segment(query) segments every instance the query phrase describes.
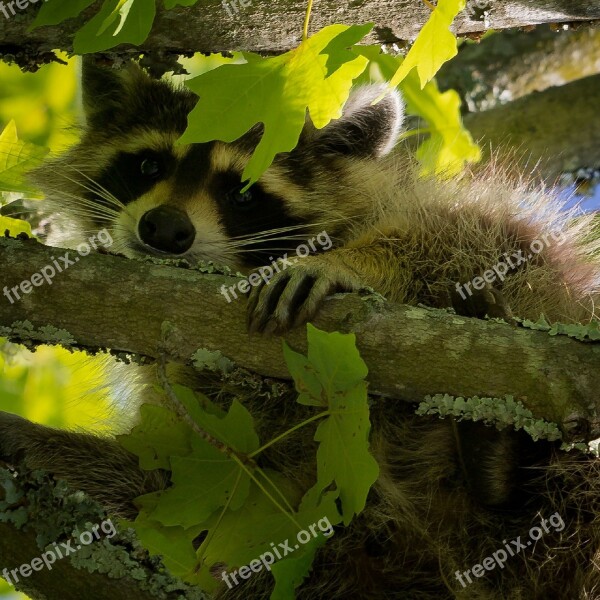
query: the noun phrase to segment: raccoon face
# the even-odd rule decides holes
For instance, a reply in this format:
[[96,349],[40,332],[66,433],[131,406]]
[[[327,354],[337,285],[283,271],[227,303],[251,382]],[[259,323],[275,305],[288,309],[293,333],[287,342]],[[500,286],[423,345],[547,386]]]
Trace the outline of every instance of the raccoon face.
[[243,192],[242,173],[263,131],[259,125],[233,143],[214,142],[188,145],[175,144],[187,126],[187,115],[198,100],[189,90],[151,79],[134,62],[121,71],[97,67],[90,58],[83,60],[82,93],[86,124],[81,142],[68,153],[38,170],[33,179],[44,192],[53,211],[65,222],[62,239],[53,240],[63,246],[85,240],[90,231],[106,228],[114,239],[111,251],[132,257],[144,255],[187,259],[191,263],[208,260],[243,270],[271,262],[274,258],[292,250],[310,235],[327,228],[331,236],[339,232],[347,212],[357,212],[347,191],[354,186],[356,166],[371,164],[395,145],[403,110],[397,95],[392,93],[374,107],[370,102],[382,92],[381,86],[360,87],[349,99],[343,117],[318,132],[308,119],[298,145],[292,152],[279,155],[257,184]]

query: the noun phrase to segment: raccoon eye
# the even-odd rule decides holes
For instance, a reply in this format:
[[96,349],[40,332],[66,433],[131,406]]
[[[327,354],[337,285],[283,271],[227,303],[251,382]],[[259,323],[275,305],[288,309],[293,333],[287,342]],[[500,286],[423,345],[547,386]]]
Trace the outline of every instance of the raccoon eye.
[[241,209],[248,209],[253,203],[254,199],[251,189],[242,192],[243,186],[235,188],[227,193],[227,198],[230,203],[234,206]]
[[158,161],[154,159],[147,158],[141,161],[140,167],[141,173],[145,176],[152,178],[156,178],[160,173],[160,165]]

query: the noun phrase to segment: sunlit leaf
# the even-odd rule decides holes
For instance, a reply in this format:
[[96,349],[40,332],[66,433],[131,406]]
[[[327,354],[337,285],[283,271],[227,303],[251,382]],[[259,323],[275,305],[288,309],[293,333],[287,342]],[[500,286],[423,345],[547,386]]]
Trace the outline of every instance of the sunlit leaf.
[[[264,123],[264,132],[259,144],[244,170],[243,179],[254,183],[271,163],[277,153],[293,150],[305,123],[307,109],[317,129],[322,128],[332,119],[341,117],[342,106],[348,97],[352,82],[367,67],[366,59],[332,43],[340,35],[348,36],[349,29],[358,32],[352,39],[365,35],[370,26],[352,27],[333,25],[322,30],[302,43],[299,47],[280,56],[265,59],[247,54],[248,63],[239,65],[224,65],[187,82],[188,87],[200,96],[197,106],[189,116],[187,129],[181,139],[180,143],[198,143],[217,139],[230,142],[240,137],[259,122]],[[328,70],[326,48],[336,52],[337,69],[332,73]]]
[[23,141],[19,140],[15,123],[12,120],[0,134],[0,191],[14,192],[27,191],[33,191],[29,184],[25,182],[25,174],[32,169],[40,165],[49,150]]
[[417,69],[420,83],[422,87],[433,78],[443,64],[452,58],[457,54],[457,43],[456,36],[450,31],[450,27],[458,13],[465,8],[466,0],[438,0],[437,6],[421,30],[409,52],[390,82],[390,87],[395,87],[399,85],[413,68]]

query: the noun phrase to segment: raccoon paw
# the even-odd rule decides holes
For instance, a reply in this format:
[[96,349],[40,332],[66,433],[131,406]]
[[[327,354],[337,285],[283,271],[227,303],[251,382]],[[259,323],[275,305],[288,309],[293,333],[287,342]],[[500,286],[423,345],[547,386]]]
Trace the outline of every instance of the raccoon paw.
[[312,319],[319,309],[326,296],[336,293],[357,291],[363,287],[350,273],[322,263],[306,261],[275,274],[267,283],[263,281],[252,289],[249,295],[247,311],[247,324],[250,333],[281,334]]
[[509,306],[501,292],[486,282],[485,286],[480,290],[473,290],[471,294],[460,293],[453,287],[450,292],[451,300],[451,304],[457,314],[463,316],[474,317],[482,319],[487,316],[491,318],[501,318],[508,322],[513,322],[512,313]]

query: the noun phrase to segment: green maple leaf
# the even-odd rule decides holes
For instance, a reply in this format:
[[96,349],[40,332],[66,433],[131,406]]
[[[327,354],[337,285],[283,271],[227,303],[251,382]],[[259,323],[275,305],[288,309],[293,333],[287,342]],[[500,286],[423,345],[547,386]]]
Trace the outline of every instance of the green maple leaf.
[[295,590],[304,580],[309,575],[317,550],[326,543],[327,539],[320,535],[307,544],[303,545],[297,552],[273,564],[271,568],[275,581],[275,586],[269,600],[294,600],[296,597]]
[[[151,29],[154,20],[156,9],[155,4],[156,0],[106,0],[96,15],[78,31],[75,37],[74,48],[78,54],[92,53],[111,48],[122,43],[128,43],[138,45],[145,41]],[[76,17],[95,2],[94,0],[45,0],[28,31],[41,26],[59,24],[69,19]],[[167,10],[178,6],[192,6],[199,0],[164,0],[163,4]]]
[[30,192],[34,191],[25,180],[25,174],[42,163],[43,158],[47,155],[49,149],[19,140],[15,123],[11,120],[0,134],[0,191],[9,192]]
[[407,110],[413,114],[418,114],[427,120],[431,136],[421,144],[417,150],[416,155],[422,165],[424,174],[437,173],[453,175],[461,171],[465,162],[478,162],[481,158],[481,151],[479,147],[473,140],[469,132],[463,125],[460,110],[461,98],[455,90],[448,90],[441,94],[435,80],[426,84],[424,88],[420,90],[416,72],[411,72],[401,85],[402,93],[407,105]]
[[4,236],[5,232],[8,230],[10,236],[15,237],[21,233],[26,233],[30,237],[34,237],[31,230],[31,225],[26,221],[8,217],[0,216],[0,235]]
[[190,577],[196,562],[196,557],[193,546],[193,540],[201,531],[191,530],[187,531],[180,527],[166,527],[154,522],[138,516],[135,522],[125,522],[121,525],[130,527],[134,529],[139,540],[151,555],[159,555],[165,565],[172,575],[186,579]]
[[233,401],[228,412],[222,410],[204,396],[196,393],[189,389],[176,384],[173,389],[191,417],[202,429],[229,447],[240,453],[249,454],[259,448],[259,439],[254,427],[253,417],[243,405],[237,400]]
[[249,493],[250,477],[248,473],[244,472],[239,464],[196,436],[192,443],[192,454],[188,457],[171,457],[171,480],[173,485],[162,494],[154,511],[150,514],[150,518],[164,525],[179,525],[188,528],[203,522],[219,508],[227,505],[229,510],[234,511],[243,506]]
[[119,525],[124,528],[129,527],[134,529],[139,540],[151,555],[160,555],[163,562],[173,575],[187,579],[191,577],[196,560],[193,542],[202,531],[202,527],[191,528],[187,530],[180,526],[168,527],[149,519],[148,514],[154,510],[161,496],[161,492],[155,492],[136,499],[136,506],[141,510],[134,522],[122,520]]
[[[147,469],[165,468],[171,470],[172,486],[161,495],[153,510],[149,511],[149,518],[166,526],[181,526],[188,528],[203,522],[216,510],[226,504],[230,510],[236,510],[242,506],[248,494],[250,476],[232,456],[223,452],[192,430],[190,426],[164,407],[152,405],[142,405],[140,423],[127,435],[119,436],[120,443],[140,458],[140,467]],[[174,386],[174,391],[192,418],[201,429],[233,451],[248,454],[259,448],[259,440],[254,428],[252,416],[238,401],[234,401],[227,413],[220,411],[207,399],[182,386]]]
[[106,0],[99,12],[76,33],[73,44],[74,50],[78,55],[103,51],[123,43],[138,45],[144,42],[151,30],[156,11],[155,0]]
[[344,520],[344,524],[348,525],[353,517],[364,509],[368,492],[379,476],[378,464],[370,453],[368,440],[370,428],[367,387],[364,382],[343,393],[337,393],[330,400],[331,415],[318,425],[315,440],[320,442],[317,452],[317,468],[318,476],[317,489],[325,490],[332,482],[336,484],[342,504]]
[[[273,161],[277,153],[291,151],[296,145],[304,125],[307,109],[316,128],[321,128],[342,115],[342,108],[348,97],[353,80],[367,67],[368,60],[346,49],[346,45],[359,40],[370,30],[371,26],[353,26],[331,25],[302,42],[298,48],[279,56],[263,59],[253,54],[245,54],[248,63],[222,66],[186,82],[187,86],[201,97],[188,118],[188,128],[180,139],[179,143],[200,143],[215,140],[231,142],[240,137],[258,123],[264,123],[264,133],[243,174],[243,179],[254,184]],[[326,51],[335,52],[336,70],[331,73],[327,66],[329,56]],[[331,43],[340,35],[344,36],[344,46]]]
[[68,2],[64,0],[45,0],[37,14],[35,19],[29,29],[31,30],[37,27],[47,25],[56,25],[68,19],[76,17],[84,10],[95,2],[95,0],[69,0]]
[[191,440],[193,433],[190,427],[179,419],[174,413],[163,406],[145,404],[140,407],[140,421],[129,434],[117,436],[119,443],[125,448],[139,457],[140,467],[147,470],[160,468],[170,469],[170,456],[188,456],[192,447]]
[[[288,540],[293,553],[278,560],[275,554],[275,561],[283,563],[307,553],[311,563],[317,549],[328,540],[322,535],[318,535],[311,544],[301,545],[296,540],[297,533],[326,517],[333,526],[341,521],[335,502],[336,494],[332,492],[325,494],[318,505],[303,505],[298,512],[293,513],[293,520],[280,511],[275,511],[273,505],[265,494],[253,482],[247,502],[242,510],[214,515],[210,523],[209,533],[197,553],[199,569],[196,582],[206,589],[213,585],[211,566],[225,562],[229,571],[248,564],[266,552],[273,552],[273,547]],[[305,561],[301,561],[288,566],[281,572],[294,577],[294,586],[300,582],[306,573]],[[266,471],[269,477],[280,490],[286,491],[288,495],[294,495],[289,491],[290,483],[279,473]]]
[[458,13],[465,8],[466,0],[439,0],[429,19],[424,25],[404,60],[390,81],[390,87],[395,87],[399,85],[413,68],[416,68],[422,87],[433,78],[443,64],[452,58],[457,54],[457,43],[456,36],[450,31],[450,27]]
[[196,4],[199,0],[164,0],[164,5],[166,9],[171,9],[177,6],[192,6]]
[[361,357],[356,347],[356,339],[354,334],[330,333],[320,330],[309,323],[307,327],[308,350],[307,357],[294,351],[284,342],[284,357],[288,368],[294,380],[296,388],[300,395],[298,401],[304,404],[319,406],[328,406],[335,393],[348,391],[364,380],[368,373],[368,369]]
[[[419,146],[415,154],[422,164],[422,174],[429,175],[434,173],[452,175],[460,173],[465,164],[479,161],[481,157],[481,150],[463,124],[460,109],[460,97],[453,89],[441,93],[434,79],[422,88],[416,71],[412,70],[400,84],[399,88],[406,103],[407,114],[417,115],[427,122],[427,129],[417,131],[430,136]],[[371,64],[376,64],[385,79],[392,79],[404,59],[383,54],[378,46],[366,46],[355,50],[370,59]],[[363,78],[362,83],[367,83],[369,79]]]
[[320,442],[317,452],[317,483],[311,493],[319,493],[335,483],[342,504],[344,523],[348,525],[354,515],[363,510],[369,489],[377,479],[379,472],[378,465],[369,452],[368,438],[370,429],[366,376],[368,371],[356,348],[354,334],[328,333],[320,330],[309,324],[307,328],[308,348],[307,358],[284,346],[285,358],[300,395],[298,401],[304,404],[329,407],[329,416],[320,423],[315,434],[315,440]]

